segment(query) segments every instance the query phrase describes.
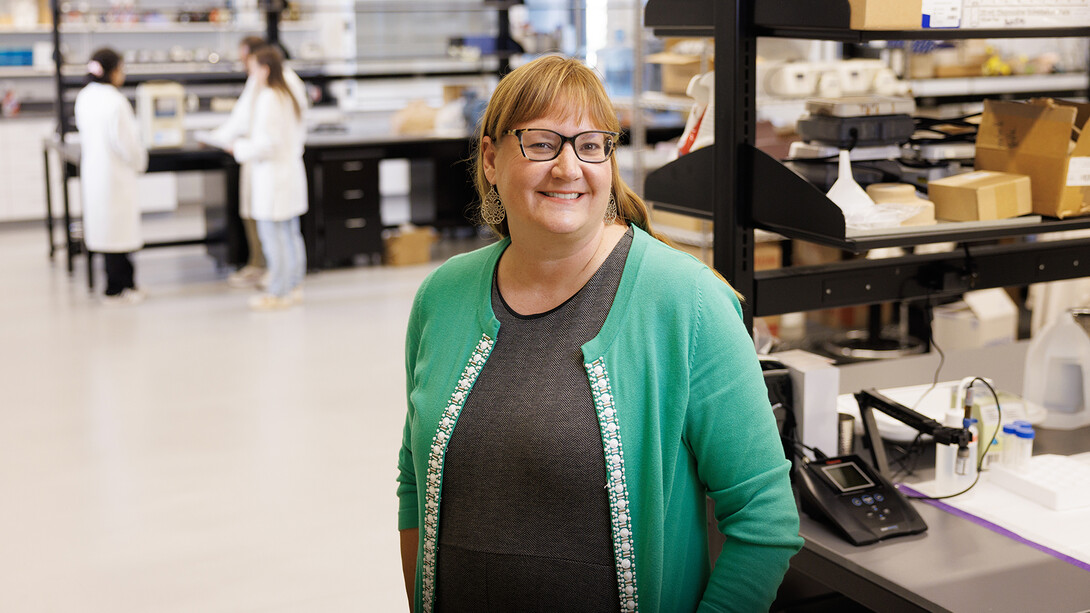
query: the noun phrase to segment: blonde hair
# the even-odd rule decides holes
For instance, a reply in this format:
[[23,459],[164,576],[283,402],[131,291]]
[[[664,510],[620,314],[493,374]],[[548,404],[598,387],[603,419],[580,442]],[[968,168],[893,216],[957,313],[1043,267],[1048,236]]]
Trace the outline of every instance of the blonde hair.
[[[597,74],[578,60],[555,55],[546,55],[538,58],[512,71],[501,79],[477,128],[476,149],[472,162],[475,186],[481,202],[491,188],[484,171],[482,140],[487,135],[495,144],[507,130],[524,122],[552,115],[572,116],[578,120],[589,119],[599,129],[620,133],[620,124],[610,100]],[[636,225],[661,241],[669,243],[651,227],[647,205],[621,178],[616,157],[611,155],[612,190],[617,206],[619,219]],[[509,236],[505,220],[497,224],[487,224],[499,237]]]
[[[512,71],[501,79],[477,128],[472,166],[475,186],[479,197],[477,207],[480,220],[480,204],[492,186],[486,177],[483,160],[483,137],[488,136],[494,144],[508,130],[523,122],[556,115],[572,117],[578,122],[588,118],[599,129],[620,133],[621,127],[612,103],[598,75],[579,60],[556,55],[547,55],[538,58]],[[612,173],[612,192],[618,208],[618,220],[636,225],[656,239],[672,247],[672,242],[652,228],[648,206],[621,178],[615,154],[609,161]],[[486,223],[500,238],[509,236],[506,219],[497,224]],[[713,267],[712,272],[725,283],[731,284]],[[734,289],[739,300],[744,302],[744,297]]]

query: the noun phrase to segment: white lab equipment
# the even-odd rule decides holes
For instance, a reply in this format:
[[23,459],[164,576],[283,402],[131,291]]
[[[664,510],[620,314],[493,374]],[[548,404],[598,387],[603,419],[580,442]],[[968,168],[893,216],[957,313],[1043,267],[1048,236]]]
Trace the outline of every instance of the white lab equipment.
[[827,194],[828,198],[834,202],[844,213],[846,219],[850,216],[861,216],[874,206],[874,201],[854,179],[851,166],[849,151],[843,149],[839,151],[838,177]]
[[136,86],[136,107],[137,115],[145,145],[150,149],[157,148],[180,147],[184,142],[185,90],[180,83],[168,81],[147,81]]
[[1023,398],[1028,405],[1040,406],[1047,410],[1047,415],[1041,426],[1047,428],[1066,430],[1076,429],[1090,424],[1090,332],[1086,329],[1090,322],[1090,308],[1069,309],[1066,316],[1059,317],[1032,340],[1027,353],[1023,384]]
[[1051,509],[1058,511],[1064,511],[1090,506],[1090,464],[1067,456],[1045,454],[1032,457],[1025,467],[1016,471],[1002,465],[996,466],[989,476],[990,481]]

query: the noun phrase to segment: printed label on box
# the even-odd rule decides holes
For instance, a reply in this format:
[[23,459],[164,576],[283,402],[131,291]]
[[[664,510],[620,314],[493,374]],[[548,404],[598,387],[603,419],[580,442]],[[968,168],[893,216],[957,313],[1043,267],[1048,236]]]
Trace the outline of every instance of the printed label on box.
[[1070,158],[1066,186],[1090,186],[1090,157],[1082,156],[1078,156]]
[[987,28],[992,29],[1046,27],[1066,27],[1090,24],[1090,0],[1019,0],[1015,2],[1008,0],[965,0],[962,28]]
[[922,21],[921,28],[959,28],[962,14],[962,0],[923,0]]

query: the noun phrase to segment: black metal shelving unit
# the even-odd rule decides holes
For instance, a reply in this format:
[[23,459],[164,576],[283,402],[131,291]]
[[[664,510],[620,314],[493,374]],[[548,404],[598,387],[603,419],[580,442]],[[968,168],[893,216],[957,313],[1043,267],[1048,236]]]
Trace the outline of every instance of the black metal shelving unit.
[[[689,154],[648,175],[644,193],[657,207],[714,220],[714,265],[746,298],[747,323],[757,316],[930,297],[952,296],[968,290],[1017,285],[1090,276],[1090,239],[1036,242],[1035,235],[1090,227],[1090,217],[1013,223],[999,227],[961,227],[950,223],[917,231],[853,237],[845,231],[844,219],[838,207],[808,181],[754,146],[756,107],[756,38],[762,36],[818,39],[846,42],[929,39],[1056,37],[1090,37],[1090,27],[1041,29],[865,31],[851,30],[849,0],[824,0],[816,11],[813,0],[648,0],[644,22],[659,35],[714,36],[716,42],[715,145]],[[854,259],[825,265],[754,271],[754,230],[760,228],[785,236],[860,253],[871,249],[953,241],[960,245],[954,252],[874,260]]]

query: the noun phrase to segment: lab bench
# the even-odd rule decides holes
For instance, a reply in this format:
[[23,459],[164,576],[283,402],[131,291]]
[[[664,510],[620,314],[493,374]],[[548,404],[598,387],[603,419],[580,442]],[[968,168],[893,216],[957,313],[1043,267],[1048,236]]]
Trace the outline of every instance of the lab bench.
[[[978,611],[1013,612],[1034,611],[1073,612],[1090,610],[1090,575],[1083,569],[957,515],[920,501],[911,502],[930,528],[923,534],[899,537],[860,547],[851,545],[827,525],[800,512],[800,535],[805,538],[805,547],[791,560],[791,570],[875,611]],[[941,372],[945,381],[983,373],[994,380],[999,389],[1020,395],[1028,340],[997,347],[986,347],[950,352]],[[888,387],[929,382],[940,360],[934,354],[840,366],[840,393],[850,393],[866,387]],[[1070,431],[1038,429],[1033,453],[1069,455],[1090,451],[1090,426]],[[931,479],[932,452],[930,448],[916,462],[912,483]]]
[[[413,223],[444,228],[472,226],[464,213],[476,196],[467,171],[472,143],[466,134],[390,135],[385,127],[362,121],[320,125],[308,134],[303,157],[308,181],[309,210],[301,224],[310,268],[326,268],[353,263],[359,256],[371,257],[382,252],[383,222],[380,213],[379,164],[382,160],[408,159],[410,164],[410,216]],[[245,262],[248,252],[238,212],[238,165],[228,153],[187,140],[183,147],[150,150],[148,172],[197,171],[223,171],[227,176],[224,205],[205,206],[206,236],[192,237],[146,244],[144,248],[204,244],[223,266]],[[73,236],[67,178],[79,176],[79,143],[60,143],[51,138],[44,140],[46,199],[46,223],[51,258],[58,247],[53,240],[52,185],[49,175],[49,155],[55,152],[63,162],[60,186],[64,213],[64,235],[60,247],[65,247],[68,271],[72,273],[74,256],[84,248],[80,240]],[[88,265],[88,283],[93,288],[93,272]]]
[[[962,517],[918,501],[911,502],[929,527],[925,534],[900,537],[865,546],[854,546],[825,524],[800,512],[800,535],[805,538],[805,546],[791,561],[792,569],[875,611],[915,611],[950,612],[973,611],[1020,612],[1029,611],[1078,612],[1090,609],[1090,574],[1085,570]],[[1035,453],[1070,454],[1090,450],[1090,426],[1071,431],[1037,430]]]

